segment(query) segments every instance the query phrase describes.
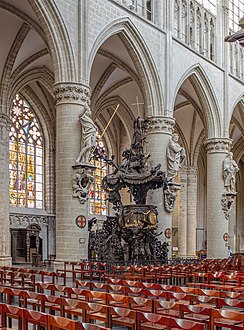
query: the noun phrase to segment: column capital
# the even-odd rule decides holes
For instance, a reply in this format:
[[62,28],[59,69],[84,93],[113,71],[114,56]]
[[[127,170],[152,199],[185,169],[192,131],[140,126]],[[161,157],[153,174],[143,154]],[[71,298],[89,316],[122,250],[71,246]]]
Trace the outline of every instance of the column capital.
[[90,87],[86,85],[79,83],[65,82],[61,82],[63,83],[58,83],[54,84],[54,88],[53,89],[56,102],[57,105],[62,104],[70,104],[70,103],[82,105],[87,104],[88,108],[90,105],[90,100],[91,94]]
[[156,133],[161,133],[165,134],[172,135],[173,131],[174,131],[175,119],[172,117],[160,116],[156,116],[158,117],[147,117],[149,123],[147,131],[147,134]]
[[4,127],[5,128],[8,130],[10,129],[10,125],[11,123],[10,119],[8,115],[3,113],[0,113],[0,128]]
[[205,143],[207,154],[216,153],[227,153],[230,151],[232,143],[232,140],[228,138],[209,138],[211,139],[206,139]]

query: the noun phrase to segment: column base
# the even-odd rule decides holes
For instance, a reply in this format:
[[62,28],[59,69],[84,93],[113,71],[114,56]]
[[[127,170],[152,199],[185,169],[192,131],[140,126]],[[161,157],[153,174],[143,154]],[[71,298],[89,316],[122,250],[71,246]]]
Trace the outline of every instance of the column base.
[[0,257],[0,266],[12,266],[12,257],[8,256],[4,257]]

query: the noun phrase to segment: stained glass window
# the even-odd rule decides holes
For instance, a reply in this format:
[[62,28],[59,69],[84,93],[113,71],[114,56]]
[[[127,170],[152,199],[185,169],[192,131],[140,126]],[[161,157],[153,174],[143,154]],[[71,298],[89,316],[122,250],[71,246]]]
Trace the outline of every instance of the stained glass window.
[[9,190],[10,206],[43,209],[43,138],[38,121],[34,113],[26,101],[18,93],[13,102],[12,108],[10,113],[11,125],[9,137],[9,164],[10,186]]
[[[90,213],[92,214],[103,215],[107,215],[107,203],[106,199],[107,197],[106,192],[102,190],[101,186],[102,180],[107,174],[107,165],[104,160],[100,159],[95,159],[90,162],[95,166],[94,177],[93,182],[90,187]],[[106,154],[106,149],[104,144],[101,138],[100,134],[97,134],[97,146],[100,150],[100,154]]]

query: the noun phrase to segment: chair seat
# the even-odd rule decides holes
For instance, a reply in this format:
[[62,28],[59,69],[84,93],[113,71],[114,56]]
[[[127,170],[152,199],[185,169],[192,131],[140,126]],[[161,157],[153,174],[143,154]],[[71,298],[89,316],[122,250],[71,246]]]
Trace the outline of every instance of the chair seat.
[[89,312],[87,313],[88,317],[93,318],[98,320],[102,320],[106,319],[106,315],[104,313],[98,312]]
[[131,309],[139,311],[147,312],[151,313],[152,312],[152,308],[150,306],[140,305],[139,306],[135,304],[132,304],[131,307]]
[[140,328],[143,329],[166,329],[166,327],[162,325],[153,323],[151,322],[144,322],[146,323],[142,323]]
[[222,318],[216,318],[215,321],[215,325],[217,326],[224,327],[226,324],[226,326],[230,325],[234,325],[241,324],[243,323],[237,320],[234,320]]
[[157,310],[157,314],[169,316],[179,317],[179,312],[175,310]]
[[[125,323],[128,324],[135,324],[135,320],[131,318],[124,317],[114,316],[116,315],[112,316],[112,323],[121,324],[119,325],[124,325]],[[114,322],[115,321],[117,322]]]
[[197,314],[188,313],[190,314],[187,314],[183,317],[186,319],[197,321],[207,321],[209,320],[209,316],[205,315]]

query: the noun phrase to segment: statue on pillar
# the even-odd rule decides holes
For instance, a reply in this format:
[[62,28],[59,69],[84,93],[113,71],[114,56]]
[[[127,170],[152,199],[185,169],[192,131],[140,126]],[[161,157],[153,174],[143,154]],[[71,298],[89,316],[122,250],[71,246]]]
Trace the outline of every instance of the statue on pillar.
[[239,170],[237,163],[234,161],[232,151],[231,153],[230,151],[223,162],[223,170],[224,186],[226,187],[227,191],[228,192],[232,193],[236,193],[235,189],[236,175],[236,174]]
[[81,150],[76,160],[77,163],[89,163],[91,152],[96,145],[96,136],[97,128],[95,124],[91,118],[90,119],[91,114],[90,110],[88,106],[83,106],[83,112],[79,115],[79,119],[82,129],[81,146]]
[[178,141],[179,137],[177,133],[173,133],[166,152],[167,159],[168,175],[168,180],[172,180],[177,174],[180,169],[181,165],[183,162],[186,156],[185,149],[179,145]]

